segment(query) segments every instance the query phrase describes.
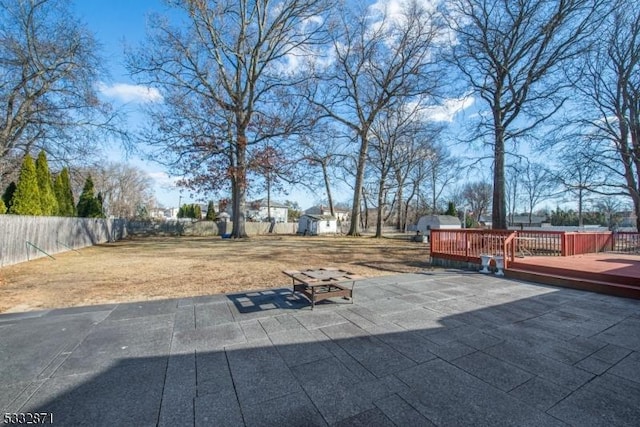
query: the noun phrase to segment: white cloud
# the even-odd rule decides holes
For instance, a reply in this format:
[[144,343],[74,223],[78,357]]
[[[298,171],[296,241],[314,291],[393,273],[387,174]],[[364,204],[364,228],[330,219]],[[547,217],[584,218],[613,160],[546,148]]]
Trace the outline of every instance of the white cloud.
[[448,99],[444,101],[442,105],[430,107],[427,107],[423,113],[426,120],[438,122],[453,122],[456,114],[470,107],[474,104],[474,98],[470,96],[466,96],[468,97]]
[[181,177],[171,177],[165,172],[147,172],[147,174],[154,182],[158,187],[165,188],[176,188],[176,183]]
[[135,85],[123,83],[117,83],[109,85],[102,83],[98,83],[98,89],[104,96],[116,99],[123,102],[148,103],[157,102],[162,102],[163,98],[159,91],[155,88],[139,85]]

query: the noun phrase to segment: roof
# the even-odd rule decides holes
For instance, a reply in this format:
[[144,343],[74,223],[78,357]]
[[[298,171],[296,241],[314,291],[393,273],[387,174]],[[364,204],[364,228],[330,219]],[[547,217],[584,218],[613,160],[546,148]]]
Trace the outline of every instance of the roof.
[[427,215],[420,218],[421,220],[424,218],[431,222],[436,222],[441,225],[460,225],[461,223],[457,217],[448,215]]
[[[329,210],[329,206],[320,205],[316,205],[309,208],[304,211],[305,213],[310,212],[316,212],[327,211]],[[342,209],[334,207],[334,212],[337,213],[348,213],[351,211],[344,209]]]
[[531,221],[529,221],[529,216],[527,215],[514,215],[512,219],[509,221],[513,224],[529,224],[529,222],[536,224],[544,222],[546,222],[546,217],[533,215],[531,217]]
[[329,215],[306,214],[305,214],[304,214],[300,217],[308,217],[318,221],[325,220],[336,220],[336,218]]
[[[254,206],[264,207],[266,208],[268,204],[266,198],[262,198],[264,199],[258,199],[247,203],[248,206],[253,209]],[[284,208],[288,209],[288,206],[287,206],[282,203],[272,200],[271,200],[269,204],[271,208]]]

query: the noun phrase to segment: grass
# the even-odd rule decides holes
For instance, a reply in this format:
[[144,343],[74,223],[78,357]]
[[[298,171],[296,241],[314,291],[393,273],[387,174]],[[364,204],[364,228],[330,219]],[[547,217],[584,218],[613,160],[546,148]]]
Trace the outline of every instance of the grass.
[[410,242],[408,237],[401,235],[394,238],[348,237],[340,236],[332,237],[263,236],[237,240],[221,239],[217,237],[185,237],[141,238],[100,245],[56,255],[56,260],[44,258],[0,269],[0,312],[7,312],[183,297],[290,286],[288,278],[282,274],[282,270],[334,266],[367,277],[421,271],[429,267],[428,246],[423,243]]

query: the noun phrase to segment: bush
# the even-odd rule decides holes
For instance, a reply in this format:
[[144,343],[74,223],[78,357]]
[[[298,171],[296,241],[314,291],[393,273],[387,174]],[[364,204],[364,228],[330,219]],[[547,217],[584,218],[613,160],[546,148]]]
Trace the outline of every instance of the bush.
[[85,181],[84,187],[79,199],[77,207],[77,214],[79,217],[94,218],[103,218],[102,204],[99,198],[94,196],[94,185],[90,174]]
[[197,204],[184,204],[179,208],[177,216],[179,218],[191,218],[200,220],[202,218],[201,207]]
[[205,220],[209,221],[213,221],[216,219],[216,215],[214,207],[214,203],[213,201],[209,201],[208,203],[207,210],[205,218]]
[[48,165],[45,152],[41,150],[36,160],[36,172],[40,196],[40,200],[42,215],[51,216],[58,214],[58,202],[55,196],[51,174]]
[[10,213],[18,215],[42,215],[41,202],[36,170],[34,162],[30,155],[26,154],[20,172],[18,183],[14,194]]
[[76,216],[76,208],[73,197],[68,169],[65,166],[56,178],[54,184],[54,191],[58,204],[58,216],[71,217]]
[[3,200],[0,199],[0,214],[4,214],[6,212],[6,208],[4,203]]

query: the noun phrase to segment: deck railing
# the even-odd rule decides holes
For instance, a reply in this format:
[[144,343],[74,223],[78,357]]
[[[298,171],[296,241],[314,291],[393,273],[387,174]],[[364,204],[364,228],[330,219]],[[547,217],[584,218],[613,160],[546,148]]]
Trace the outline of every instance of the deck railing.
[[612,250],[616,252],[630,253],[635,254],[640,254],[640,233],[624,232],[615,232],[614,235],[613,246]]
[[581,255],[581,254],[605,252],[613,249],[613,233],[609,232],[573,232],[564,234],[564,248],[562,254],[564,256]]
[[538,230],[517,231],[503,230],[463,229],[459,230],[431,230],[430,236],[431,250],[431,255],[437,257],[470,262],[479,262],[481,254],[504,255],[506,265],[514,261],[516,257],[537,256],[567,256],[608,251],[615,251],[640,254],[640,233],[584,232],[573,232]]
[[431,255],[441,255],[446,258],[455,259],[463,261],[478,261],[481,254],[502,254],[504,250],[504,241],[512,232],[504,230],[494,230],[467,229],[463,230],[431,230],[430,239]]

